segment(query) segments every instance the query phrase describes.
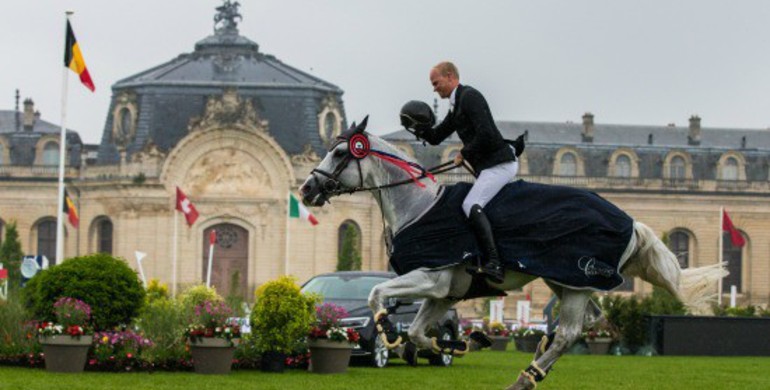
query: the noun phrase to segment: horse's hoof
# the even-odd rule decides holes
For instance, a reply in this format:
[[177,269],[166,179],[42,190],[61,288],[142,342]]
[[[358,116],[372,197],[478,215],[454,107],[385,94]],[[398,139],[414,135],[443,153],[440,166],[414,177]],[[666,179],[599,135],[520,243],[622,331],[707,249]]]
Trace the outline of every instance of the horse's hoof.
[[375,323],[379,322],[383,317],[387,318],[388,312],[386,309],[382,309],[375,313],[375,314],[373,318]]
[[417,349],[416,344],[410,341],[406,343],[404,347],[404,351],[402,357],[408,365],[413,366],[417,366]]
[[469,343],[467,341],[451,340],[437,340],[435,337],[431,338],[432,342],[432,350],[436,355],[445,354],[460,357],[464,356],[470,349]]
[[522,371],[517,380],[514,384],[507,388],[506,390],[531,390],[536,388],[537,384],[534,378],[529,374],[524,371]]

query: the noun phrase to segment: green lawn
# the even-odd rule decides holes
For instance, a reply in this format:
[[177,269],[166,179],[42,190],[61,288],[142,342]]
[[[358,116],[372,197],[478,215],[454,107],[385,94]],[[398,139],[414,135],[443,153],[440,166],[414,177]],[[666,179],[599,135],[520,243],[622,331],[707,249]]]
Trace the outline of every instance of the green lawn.
[[[172,389],[189,390],[203,388],[220,389],[309,389],[313,390],[334,389],[467,389],[503,389],[514,381],[519,371],[528,364],[532,355],[514,352],[483,351],[472,353],[460,359],[450,368],[431,367],[422,358],[419,367],[409,367],[399,360],[392,361],[393,365],[381,370],[364,367],[351,367],[347,374],[323,375],[313,374],[297,370],[289,370],[282,374],[268,374],[257,371],[235,371],[227,376],[204,376],[191,373],[117,373],[50,374],[41,369],[0,367],[0,389],[82,389],[86,390],[105,389]],[[566,355],[558,363],[547,379],[537,389],[770,389],[770,358],[655,357]]]

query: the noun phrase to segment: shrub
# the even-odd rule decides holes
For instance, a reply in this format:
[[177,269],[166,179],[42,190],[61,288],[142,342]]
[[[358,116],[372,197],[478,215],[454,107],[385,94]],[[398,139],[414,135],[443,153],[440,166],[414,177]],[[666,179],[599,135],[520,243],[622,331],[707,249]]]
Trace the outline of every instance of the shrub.
[[503,323],[496,321],[489,323],[489,334],[495,336],[499,336],[506,337],[511,336],[511,333]]
[[207,301],[212,302],[222,302],[223,298],[219,295],[214,287],[208,287],[203,284],[200,284],[193,286],[184,292],[180,297],[182,304],[191,314],[193,309],[197,306]]
[[256,300],[251,315],[251,322],[252,332],[258,336],[257,343],[257,349],[263,352],[291,353],[298,341],[307,335],[316,318],[315,313],[315,305],[318,300],[315,296],[304,295],[300,290],[293,277],[284,276],[278,279],[268,282],[259,287],[255,293]]
[[125,261],[107,254],[102,253],[68,259],[60,264],[38,273],[25,288],[26,296],[30,299],[34,313],[38,318],[49,321],[54,320],[53,303],[61,297],[71,297],[81,300],[93,308],[92,317],[92,325],[99,330],[111,329],[121,324],[128,324],[138,313],[144,303],[145,293],[135,271],[128,267]]
[[204,337],[211,337],[224,338],[228,340],[240,337],[240,327],[235,320],[231,319],[233,312],[223,301],[206,301],[195,306],[191,322],[188,326],[185,332],[185,336],[191,340],[198,340]]
[[146,291],[146,295],[147,303],[151,303],[156,300],[165,299],[169,299],[169,293],[167,284],[161,283],[156,279],[151,279],[147,287]]
[[532,336],[542,337],[546,333],[542,330],[534,327],[523,326],[516,328],[512,333],[513,338],[519,338],[523,337]]
[[653,293],[640,301],[635,295],[627,298],[618,295],[607,297],[602,301],[602,306],[606,319],[615,327],[628,348],[634,350],[648,342],[648,325],[645,316],[652,315],[683,315],[686,311],[684,305],[662,288],[654,287]]
[[0,246],[0,261],[8,271],[8,280],[9,296],[19,290],[21,278],[20,267],[23,256],[23,252],[19,240],[18,233],[15,221],[12,221],[5,226],[6,231],[5,238]]
[[135,324],[143,335],[152,341],[153,345],[143,349],[141,353],[142,358],[155,365],[163,365],[189,358],[189,353],[185,349],[184,334],[187,324],[186,314],[182,302],[166,299],[155,299],[149,303],[142,309],[141,314],[136,320]]
[[32,316],[20,301],[14,300],[4,301],[0,300],[0,356],[14,356],[30,352],[35,341],[34,334],[34,326],[30,323]]

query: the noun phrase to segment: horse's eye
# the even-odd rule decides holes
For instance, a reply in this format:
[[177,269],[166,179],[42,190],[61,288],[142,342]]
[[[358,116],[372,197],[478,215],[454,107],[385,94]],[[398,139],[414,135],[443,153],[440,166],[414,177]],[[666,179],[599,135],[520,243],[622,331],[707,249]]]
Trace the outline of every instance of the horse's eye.
[[342,157],[344,153],[344,151],[340,149],[336,149],[333,154],[334,157]]

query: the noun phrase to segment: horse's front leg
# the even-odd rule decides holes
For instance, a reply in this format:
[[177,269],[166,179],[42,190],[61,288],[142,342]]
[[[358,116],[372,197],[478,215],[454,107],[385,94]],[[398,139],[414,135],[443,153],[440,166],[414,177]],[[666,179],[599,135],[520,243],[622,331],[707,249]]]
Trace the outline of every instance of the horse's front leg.
[[451,280],[451,271],[444,270],[440,271],[430,271],[418,269],[407,274],[382,283],[374,287],[369,296],[369,305],[373,312],[377,330],[385,345],[390,349],[397,347],[401,341],[397,335],[393,326],[387,318],[389,312],[384,303],[390,298],[402,297],[425,298],[445,298],[448,293]]
[[525,370],[521,372],[516,383],[511,386],[508,390],[527,390],[536,388],[536,382],[543,380],[548,372],[559,358],[581,335],[587,304],[591,294],[587,292],[564,289],[562,296],[562,301],[560,313],[560,323],[553,341],[544,353],[538,351],[535,358]]
[[409,328],[408,332],[410,341],[414,342],[419,349],[434,349],[434,339],[426,337],[427,332],[431,326],[439,321],[453,304],[452,300],[446,299],[425,299],[422,305]]

